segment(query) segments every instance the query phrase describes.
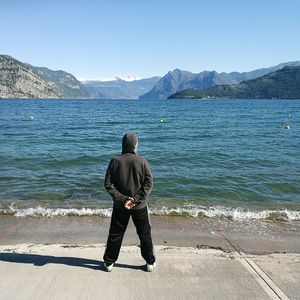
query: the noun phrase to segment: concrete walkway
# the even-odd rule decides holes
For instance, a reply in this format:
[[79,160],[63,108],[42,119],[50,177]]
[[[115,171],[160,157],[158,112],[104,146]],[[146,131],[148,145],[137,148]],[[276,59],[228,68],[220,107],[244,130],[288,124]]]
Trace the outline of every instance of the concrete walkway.
[[237,252],[224,252],[219,250],[161,246],[156,247],[157,267],[151,274],[146,271],[137,246],[129,246],[123,247],[118,261],[111,273],[103,272],[102,259],[105,245],[85,245],[55,244],[48,245],[28,244],[21,244],[13,246],[0,246],[0,299],[141,299],[267,299],[300,299],[300,254],[273,254],[256,256]]

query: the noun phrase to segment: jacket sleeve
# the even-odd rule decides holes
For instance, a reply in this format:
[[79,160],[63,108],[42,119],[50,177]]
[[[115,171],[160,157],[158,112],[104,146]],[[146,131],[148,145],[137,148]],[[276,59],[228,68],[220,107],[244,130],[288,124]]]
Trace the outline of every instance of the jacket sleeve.
[[105,177],[104,186],[113,199],[115,201],[119,202],[124,203],[127,198],[127,197],[118,191],[114,185],[112,181],[112,176],[114,168],[114,162],[112,158],[108,166]]
[[145,161],[144,164],[144,181],[141,187],[138,191],[133,197],[134,199],[134,203],[137,204],[141,203],[147,200],[147,197],[150,193],[152,189],[153,185],[153,179],[149,165],[147,161]]

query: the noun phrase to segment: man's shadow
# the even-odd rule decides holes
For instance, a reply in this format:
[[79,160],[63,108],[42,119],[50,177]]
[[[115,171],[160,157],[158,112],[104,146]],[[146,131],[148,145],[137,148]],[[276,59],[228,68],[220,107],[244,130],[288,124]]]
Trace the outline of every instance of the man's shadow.
[[[29,254],[5,252],[6,253],[0,253],[0,261],[15,263],[32,264],[35,266],[43,266],[47,264],[63,264],[68,266],[89,268],[89,269],[105,271],[104,262],[96,260],[76,257],[67,257],[53,256],[34,254]],[[145,266],[139,266],[123,264],[115,263],[113,268],[119,268],[130,269],[141,270],[145,271]]]

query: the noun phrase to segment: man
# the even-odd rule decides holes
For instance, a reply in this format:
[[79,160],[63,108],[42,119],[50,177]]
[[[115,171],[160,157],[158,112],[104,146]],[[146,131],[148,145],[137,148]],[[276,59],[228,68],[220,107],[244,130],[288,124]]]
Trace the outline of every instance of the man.
[[152,175],[147,161],[142,157],[137,154],[138,139],[134,133],[128,133],[123,136],[122,143],[122,154],[111,159],[106,173],[104,185],[106,189],[114,200],[113,209],[108,239],[103,259],[105,267],[108,272],[112,271],[113,265],[118,258],[124,234],[131,216],[140,240],[141,254],[146,262],[147,271],[152,272],[155,266],[155,257],[153,251],[153,245],[151,235],[151,226],[149,220],[147,201],[147,196],[151,193],[153,182]]

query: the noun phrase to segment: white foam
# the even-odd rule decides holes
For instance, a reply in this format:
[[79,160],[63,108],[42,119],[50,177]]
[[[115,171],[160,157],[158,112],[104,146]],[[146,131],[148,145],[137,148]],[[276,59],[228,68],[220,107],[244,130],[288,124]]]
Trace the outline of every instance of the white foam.
[[[234,208],[219,206],[213,206],[209,207],[192,205],[183,205],[185,206],[173,208],[163,207],[150,209],[150,213],[154,215],[187,215],[193,217],[200,217],[202,216],[212,218],[229,218],[233,220],[269,219],[277,219],[291,221],[300,220],[300,211],[294,211],[286,209],[253,211],[242,208]],[[36,217],[40,216],[44,217],[65,216],[92,216],[111,217],[112,212],[112,208],[50,208],[39,206],[33,208],[19,209],[12,204],[9,208],[9,210],[0,210],[0,213],[9,214],[13,214],[18,217],[24,217],[31,216]]]
[[182,206],[184,207],[171,208],[163,207],[159,209],[154,209],[150,212],[153,214],[162,215],[169,215],[173,214],[178,215],[186,215],[190,216],[195,217],[203,216],[212,218],[217,217],[221,217],[230,218],[234,220],[266,219],[273,218],[285,220],[300,220],[300,211],[292,211],[287,209],[279,210],[272,210],[252,211],[241,208],[234,208],[218,206],[207,207],[201,206]]
[[18,217],[37,216],[47,217],[60,216],[96,216],[111,217],[112,211],[112,209],[105,209],[79,208],[81,209],[73,208],[50,208],[38,206],[34,208],[20,209],[18,209],[14,208],[11,204],[10,209],[14,214],[14,215]]

